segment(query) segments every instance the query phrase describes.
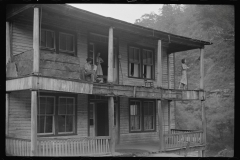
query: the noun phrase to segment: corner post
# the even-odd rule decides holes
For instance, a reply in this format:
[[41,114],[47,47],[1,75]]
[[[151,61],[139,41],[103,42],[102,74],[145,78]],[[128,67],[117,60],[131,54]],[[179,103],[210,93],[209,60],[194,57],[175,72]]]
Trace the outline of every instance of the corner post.
[[11,57],[10,42],[10,24],[9,23],[11,22],[6,22],[6,66],[8,62],[11,62]]
[[8,135],[9,131],[9,102],[10,96],[9,98],[9,93],[6,93],[6,128],[5,129],[6,133],[5,131],[6,137]]
[[164,147],[164,136],[163,131],[164,133],[163,126],[163,114],[162,105],[162,101],[158,100],[157,99],[158,113],[158,124],[159,128],[158,126],[159,134],[159,142],[160,140],[159,148],[160,152],[163,152],[165,150]]
[[109,96],[108,103],[109,119],[109,135],[111,139],[110,142],[110,150],[113,155],[115,151],[115,134],[114,119],[114,100],[112,96],[110,98]]
[[158,87],[162,87],[162,51],[161,53],[162,49],[162,45],[161,40],[158,40],[158,44],[157,57],[157,85]]
[[113,53],[113,27],[111,27],[109,28],[109,32],[108,47],[108,77],[107,81],[110,83],[113,83],[113,74],[114,76],[113,69],[113,60],[114,62],[113,56],[114,58]]
[[39,51],[40,53],[39,48],[39,43],[40,39],[39,32],[40,28],[39,23],[39,8],[34,8],[34,12],[33,27],[33,51],[34,49],[33,58],[33,73],[37,73],[38,75],[39,71],[39,57],[40,59]]
[[31,156],[36,156],[37,152],[37,91],[31,91]]
[[204,88],[204,47],[202,48],[200,48],[200,89],[203,90]]
[[[200,49],[200,77],[201,75],[200,82],[200,89],[203,90],[204,90],[204,47],[203,47],[201,48]],[[207,136],[206,132],[207,128],[206,123],[206,117],[205,108],[205,104],[204,100],[201,101],[202,115],[202,122],[203,138],[203,142],[205,146],[206,144],[206,136]],[[203,149],[202,151],[202,155],[204,158],[205,154],[205,149]]]

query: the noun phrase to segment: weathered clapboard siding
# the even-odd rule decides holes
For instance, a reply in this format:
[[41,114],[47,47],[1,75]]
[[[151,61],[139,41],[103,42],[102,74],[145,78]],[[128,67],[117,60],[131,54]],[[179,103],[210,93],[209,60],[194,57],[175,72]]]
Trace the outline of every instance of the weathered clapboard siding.
[[25,138],[29,139],[31,134],[31,92],[29,91],[20,91],[16,92],[11,92],[9,95],[10,99],[9,104],[9,136],[19,138]]
[[12,51],[13,55],[16,55],[29,50],[33,49],[33,27],[29,25],[23,24],[21,22],[17,21],[13,21],[12,26]]
[[84,94],[78,94],[78,101],[77,116],[78,116],[77,121],[77,132],[78,136],[83,137],[87,137],[88,135],[88,95]]

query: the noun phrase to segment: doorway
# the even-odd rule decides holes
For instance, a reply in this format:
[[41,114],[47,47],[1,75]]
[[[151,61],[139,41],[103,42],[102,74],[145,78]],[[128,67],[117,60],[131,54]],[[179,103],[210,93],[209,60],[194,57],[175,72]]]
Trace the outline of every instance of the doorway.
[[96,128],[96,136],[109,136],[109,123],[108,118],[109,120],[108,115],[108,103],[100,102],[102,103],[96,103],[96,121],[97,119]]

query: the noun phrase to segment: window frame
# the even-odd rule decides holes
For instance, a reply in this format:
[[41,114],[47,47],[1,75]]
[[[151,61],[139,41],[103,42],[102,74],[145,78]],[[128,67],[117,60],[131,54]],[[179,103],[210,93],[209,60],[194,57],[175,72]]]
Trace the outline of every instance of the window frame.
[[54,48],[52,48],[46,47],[41,45],[42,36],[41,35],[40,42],[40,49],[51,50],[52,51],[56,51],[56,34],[54,30],[52,29],[42,28],[41,30],[41,34],[43,29],[45,31],[49,31],[53,32],[54,40],[54,45],[53,43]]
[[[58,49],[59,53],[60,53],[75,54],[76,50],[75,52],[75,38],[74,34],[63,32],[65,31],[59,31],[58,34]],[[73,36],[73,51],[63,50],[60,49],[60,34],[68,35]],[[66,46],[67,48],[67,45]]]
[[[127,48],[128,60],[128,78],[144,79],[149,80],[155,80],[155,63],[154,59],[155,55],[155,49],[148,47],[143,46],[135,44],[128,44]],[[129,67],[130,63],[130,50],[131,46],[133,48],[138,48],[139,50],[140,65],[139,70],[139,77],[136,77],[130,76],[130,70],[129,72],[130,66]],[[151,76],[153,77],[149,78],[144,78],[143,73],[143,69],[144,71],[143,67],[144,63],[143,65],[143,53],[144,49],[146,51],[151,51],[152,53],[152,63],[151,67],[152,65]]]
[[[129,133],[136,133],[151,132],[156,132],[156,102],[155,100],[147,99],[136,99],[132,98],[134,99],[129,99],[128,109],[129,111],[128,116],[129,114]],[[141,122],[140,127],[141,125],[140,130],[132,130],[131,127],[131,115],[130,111],[131,113],[130,107],[131,101],[139,101],[140,103],[140,124]],[[143,103],[145,102],[152,102],[153,104],[153,127],[155,128],[147,130],[144,127],[144,110]]]
[[[53,126],[53,133],[47,133],[49,134],[43,133],[37,133],[38,136],[41,137],[60,136],[77,135],[77,113],[78,103],[78,99],[76,94],[66,93],[51,93],[41,92],[41,93],[37,95],[40,97],[54,97],[54,109]],[[73,111],[75,116],[74,115],[73,122],[73,132],[71,132],[59,133],[58,124],[58,106],[60,98],[58,97],[64,97],[73,98],[74,100],[74,107]],[[40,99],[39,97],[39,101],[38,106],[40,103]]]
[[[40,39],[40,49],[43,50],[47,50],[53,53],[66,55],[68,56],[72,56],[77,57],[77,32],[75,31],[73,31],[66,29],[59,28],[55,26],[55,27],[47,25],[42,25],[41,29],[39,30],[43,31],[41,30],[46,30],[53,31],[54,33],[54,46],[55,48],[53,49],[45,47],[42,47],[41,44],[41,36]],[[65,51],[60,49],[60,33],[62,33],[64,34],[73,36],[73,51]]]
[[[50,133],[37,133],[37,135],[51,135],[55,134],[55,115],[56,109],[55,111],[56,103],[56,97],[54,96],[42,95],[44,96],[39,96],[39,104],[37,108],[40,109],[40,98],[43,97],[47,97],[45,98],[51,97],[52,98],[53,96],[54,100],[54,105],[53,109],[54,111],[53,116],[53,120],[52,124],[53,128],[52,126],[52,132]],[[38,109],[37,111],[37,124],[38,122],[38,116],[42,114],[38,114]],[[46,114],[45,115],[46,117]]]

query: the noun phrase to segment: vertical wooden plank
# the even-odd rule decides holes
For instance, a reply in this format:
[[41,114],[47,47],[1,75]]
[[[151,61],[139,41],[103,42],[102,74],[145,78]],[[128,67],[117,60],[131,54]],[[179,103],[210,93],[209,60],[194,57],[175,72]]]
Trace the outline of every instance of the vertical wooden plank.
[[198,151],[198,157],[202,157],[202,150],[200,148]]
[[31,156],[35,156],[36,155],[37,143],[37,91],[31,91]]
[[[207,130],[206,126],[207,128],[206,123],[206,117],[205,106],[205,102],[203,101],[201,101],[202,115],[202,123],[203,137],[203,144],[206,145],[206,128]],[[202,156],[204,157],[205,156],[204,153],[205,153],[203,149],[203,151],[202,154],[203,152]]]
[[114,58],[113,53],[113,46],[114,48],[113,43],[113,27],[110,27],[109,30],[108,46],[108,81],[109,83],[113,83],[114,76],[113,69],[113,60],[114,62],[113,56]]
[[204,47],[200,49],[200,89],[204,89]]
[[10,96],[8,92],[6,95],[6,128],[5,129],[6,133],[5,133],[7,137],[9,130],[9,107],[10,103],[9,105],[10,100]]
[[39,8],[34,8],[34,12],[33,27],[33,51],[34,49],[33,58],[33,72],[35,73],[39,73],[39,56],[40,58],[39,53],[39,36],[40,38],[39,33]]
[[158,112],[158,117],[159,133],[159,138],[160,142],[159,147],[159,149],[162,153],[164,150],[164,144],[165,142],[164,137],[163,133],[164,135],[163,120],[164,120],[163,117],[162,102],[163,101],[157,100]]
[[[109,117],[109,135],[111,139],[110,142],[110,150],[112,154],[115,152],[115,134],[114,119],[114,101],[113,97],[109,97],[108,101]],[[104,139],[105,141],[107,140],[105,139]]]
[[162,87],[162,49],[161,40],[158,40],[158,44],[157,57],[157,87]]
[[8,62],[11,62],[11,50],[9,49],[11,49],[10,45],[11,47],[10,40],[10,22],[6,22],[6,66]]

